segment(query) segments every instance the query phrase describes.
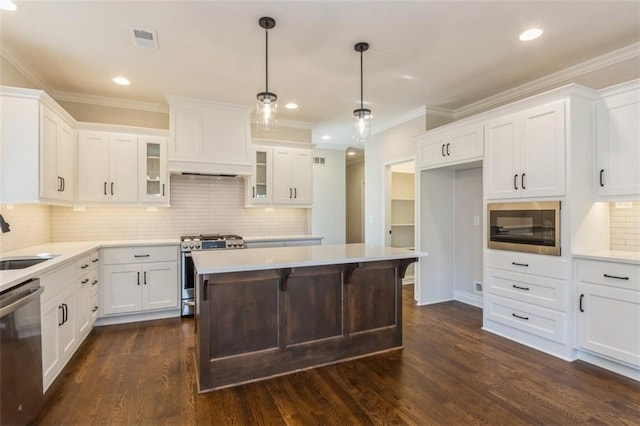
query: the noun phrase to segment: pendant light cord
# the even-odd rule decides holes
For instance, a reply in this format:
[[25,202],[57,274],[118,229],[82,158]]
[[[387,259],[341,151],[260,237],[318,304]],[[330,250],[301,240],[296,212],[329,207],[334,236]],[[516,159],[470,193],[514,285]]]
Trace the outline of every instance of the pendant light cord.
[[361,68],[360,72],[361,82],[360,89],[361,87],[361,109],[363,109],[363,51],[360,51],[361,56],[360,61]]
[[268,87],[268,29],[265,29],[265,39],[266,43],[265,54],[265,77],[266,83],[265,92],[267,93],[269,92]]

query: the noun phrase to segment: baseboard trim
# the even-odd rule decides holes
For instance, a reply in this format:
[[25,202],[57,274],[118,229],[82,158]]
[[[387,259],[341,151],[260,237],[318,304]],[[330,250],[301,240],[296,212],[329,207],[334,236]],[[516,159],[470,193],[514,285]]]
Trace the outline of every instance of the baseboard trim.
[[139,313],[98,318],[94,325],[99,326],[111,325],[128,323],[163,319],[179,317],[181,316],[181,309],[173,309],[171,310]]

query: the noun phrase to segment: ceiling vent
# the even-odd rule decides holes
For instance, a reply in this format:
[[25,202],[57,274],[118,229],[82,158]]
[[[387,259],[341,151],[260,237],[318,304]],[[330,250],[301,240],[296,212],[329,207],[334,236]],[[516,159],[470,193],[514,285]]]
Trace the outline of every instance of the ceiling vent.
[[150,31],[137,28],[130,28],[131,37],[133,45],[137,47],[146,48],[152,48],[157,49],[159,48],[158,44],[157,33],[156,31]]

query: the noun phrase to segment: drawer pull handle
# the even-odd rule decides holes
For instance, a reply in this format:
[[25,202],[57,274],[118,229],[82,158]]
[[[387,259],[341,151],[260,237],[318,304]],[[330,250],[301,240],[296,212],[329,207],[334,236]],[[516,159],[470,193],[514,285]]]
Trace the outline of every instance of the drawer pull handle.
[[611,275],[604,273],[606,274],[603,274],[604,277],[609,278],[623,280],[629,280],[629,277],[625,277],[619,276]]
[[87,278],[83,280],[82,280],[81,284],[85,284],[89,282],[89,279]]
[[92,312],[94,312],[98,310],[98,306],[94,306],[94,309],[93,307]]
[[95,258],[97,259],[94,259],[90,262],[95,263],[99,261],[99,258]]
[[513,283],[512,287],[517,289],[522,290],[529,291],[530,289],[531,288],[527,287],[518,286],[514,284]]
[[151,256],[148,254],[144,254],[142,255],[134,255],[135,258],[146,258]]
[[583,303],[584,298],[584,294],[581,294],[579,298],[579,310],[580,312],[584,312]]
[[512,316],[519,319],[526,320],[528,321],[530,319],[527,317],[521,316],[514,313],[512,313]]
[[92,285],[96,285],[98,282],[98,280],[94,280],[92,283]]
[[529,265],[529,264],[514,262],[512,262],[512,265],[526,267],[530,266]]
[[84,265],[83,266],[82,264],[81,269],[84,269],[88,267],[90,265],[86,264]]

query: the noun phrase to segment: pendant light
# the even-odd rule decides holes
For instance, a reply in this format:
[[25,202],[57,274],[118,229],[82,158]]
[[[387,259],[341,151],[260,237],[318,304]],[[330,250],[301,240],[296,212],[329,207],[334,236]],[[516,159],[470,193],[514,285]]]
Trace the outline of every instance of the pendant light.
[[369,44],[365,42],[359,42],[354,45],[355,51],[360,52],[360,108],[353,110],[353,138],[355,142],[365,143],[370,133],[371,110],[363,107],[363,52],[367,51],[369,47]]
[[266,84],[265,91],[257,94],[257,131],[264,133],[270,133],[275,132],[277,125],[276,119],[277,105],[277,96],[275,93],[269,92],[268,81],[268,31],[275,27],[276,23],[274,19],[270,17],[263,17],[259,19],[259,24],[265,31],[265,76]]

